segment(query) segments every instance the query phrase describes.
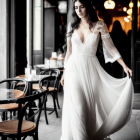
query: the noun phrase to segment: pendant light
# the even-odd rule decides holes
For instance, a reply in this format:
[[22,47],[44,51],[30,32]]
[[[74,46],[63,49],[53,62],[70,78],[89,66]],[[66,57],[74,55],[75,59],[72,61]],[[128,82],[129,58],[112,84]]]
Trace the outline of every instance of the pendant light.
[[109,0],[105,1],[104,5],[105,9],[114,9],[115,7],[115,2],[112,0]]

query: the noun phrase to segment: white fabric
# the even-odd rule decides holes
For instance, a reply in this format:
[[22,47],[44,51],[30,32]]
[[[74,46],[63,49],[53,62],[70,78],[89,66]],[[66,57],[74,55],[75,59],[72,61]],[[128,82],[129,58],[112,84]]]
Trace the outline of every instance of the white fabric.
[[95,31],[96,33],[101,32],[102,41],[103,47],[104,56],[105,60],[105,63],[110,62],[112,63],[118,59],[122,57],[121,56],[120,54],[114,45],[109,33],[107,28],[105,24],[101,21],[98,21]]
[[[72,46],[71,41],[71,37],[67,37],[67,52],[65,58],[64,64],[64,68],[66,68],[66,62],[70,56],[72,52]],[[67,33],[71,31],[72,27],[71,29],[71,23],[68,24]]]
[[115,61],[116,59],[121,57],[117,50],[114,46],[107,46],[113,44],[110,38],[106,33],[106,29],[98,28],[100,26],[105,27],[104,22],[98,21],[94,29],[94,32],[89,35],[86,40],[85,44],[83,44],[76,30],[73,32],[72,36],[69,41],[71,49],[67,49],[70,50],[69,54],[66,58],[65,63],[64,91],[64,99],[62,117],[62,133],[61,140],[101,140],[106,137],[122,128],[126,124],[129,119],[131,115],[132,108],[133,94],[133,87],[131,79],[128,77],[120,79],[114,78],[104,71],[104,70],[100,65],[98,60],[96,56],[96,53],[100,35],[99,32],[101,33],[103,41],[106,45],[105,46],[105,50],[107,51],[106,55],[106,61]]

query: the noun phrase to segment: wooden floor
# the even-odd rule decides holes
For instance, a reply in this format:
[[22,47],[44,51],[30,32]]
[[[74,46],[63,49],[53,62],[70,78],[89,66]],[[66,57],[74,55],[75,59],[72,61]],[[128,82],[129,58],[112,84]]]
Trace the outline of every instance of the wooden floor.
[[[60,92],[59,95],[59,100],[61,108],[62,109],[58,109],[59,118],[56,118],[55,112],[50,115],[48,115],[49,125],[46,125],[45,120],[44,114],[43,110],[42,112],[39,125],[39,140],[60,140],[61,132],[62,113],[63,97],[63,92]],[[140,110],[134,110],[133,109],[131,118],[130,120],[121,130],[110,136],[111,138],[111,140],[140,140],[140,134],[139,136],[140,128]],[[49,107],[53,107],[51,96],[49,96],[47,106]],[[34,138],[30,137],[27,137],[27,140],[31,140]]]

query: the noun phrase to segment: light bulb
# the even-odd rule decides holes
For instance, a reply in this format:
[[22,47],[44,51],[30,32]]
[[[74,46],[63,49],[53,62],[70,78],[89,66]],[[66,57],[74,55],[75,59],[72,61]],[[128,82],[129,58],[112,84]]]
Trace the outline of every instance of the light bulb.
[[111,0],[107,0],[106,2],[105,0],[104,7],[107,9],[114,9],[115,7],[115,2]]
[[133,7],[133,3],[131,1],[129,4],[130,9],[131,8]]
[[132,13],[132,9],[128,9],[127,12],[127,14],[131,15]]
[[129,19],[126,17],[123,19],[127,22],[129,22]]
[[123,11],[126,12],[127,10],[126,6],[125,8],[124,6]]

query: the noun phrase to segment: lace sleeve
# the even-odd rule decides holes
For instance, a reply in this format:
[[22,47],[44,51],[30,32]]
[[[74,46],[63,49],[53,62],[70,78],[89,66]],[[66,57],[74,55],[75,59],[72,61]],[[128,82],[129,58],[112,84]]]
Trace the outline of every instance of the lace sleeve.
[[[67,37],[67,50],[64,63],[64,68],[66,68],[66,66],[68,59],[70,56],[72,52],[72,47],[71,40],[71,36],[69,37]],[[72,29],[71,27],[71,23],[68,24],[67,33]]]
[[104,22],[100,21],[98,21],[97,29],[101,34],[103,49],[104,56],[105,60],[105,63],[111,62],[112,63],[116,61],[117,59],[121,58],[121,56],[114,44],[112,40],[108,31],[108,29],[105,24]]

